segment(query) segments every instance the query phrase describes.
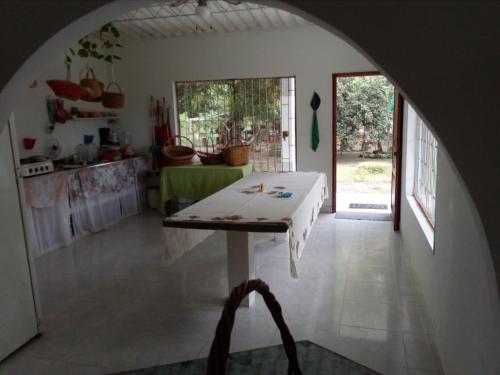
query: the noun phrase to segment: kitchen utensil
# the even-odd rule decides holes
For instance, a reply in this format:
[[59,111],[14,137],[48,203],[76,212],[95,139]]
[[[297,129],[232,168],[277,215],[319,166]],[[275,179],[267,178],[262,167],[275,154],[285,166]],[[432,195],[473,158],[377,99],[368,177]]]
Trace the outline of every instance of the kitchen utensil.
[[99,135],[99,143],[100,145],[104,145],[108,144],[110,135],[110,128],[100,128],[98,129]]

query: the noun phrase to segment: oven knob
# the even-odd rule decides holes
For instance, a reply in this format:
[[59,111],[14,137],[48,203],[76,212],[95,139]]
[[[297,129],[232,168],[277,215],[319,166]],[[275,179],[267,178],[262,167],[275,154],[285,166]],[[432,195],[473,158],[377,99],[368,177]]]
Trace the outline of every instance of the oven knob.
[[29,173],[32,173],[33,171],[33,169],[31,168],[29,168]]
[[38,168],[35,168],[34,171],[37,172],[38,172]]

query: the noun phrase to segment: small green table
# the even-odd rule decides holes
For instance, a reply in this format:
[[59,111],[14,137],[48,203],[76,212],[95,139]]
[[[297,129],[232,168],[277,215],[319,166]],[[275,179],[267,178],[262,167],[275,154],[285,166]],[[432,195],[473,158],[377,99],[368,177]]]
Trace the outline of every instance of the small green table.
[[192,165],[169,167],[163,167],[161,170],[160,193],[160,211],[165,215],[165,203],[174,198],[186,198],[196,200],[200,200],[209,196],[240,179],[252,173],[253,169],[252,163],[242,166],[229,166],[224,164],[212,165],[192,164]]

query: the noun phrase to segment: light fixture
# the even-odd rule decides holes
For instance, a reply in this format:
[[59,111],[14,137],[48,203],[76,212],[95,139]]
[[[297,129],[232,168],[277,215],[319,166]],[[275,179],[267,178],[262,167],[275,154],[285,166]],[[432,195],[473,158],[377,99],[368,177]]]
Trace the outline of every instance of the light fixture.
[[200,0],[196,9],[196,14],[202,18],[206,20],[207,19],[210,17],[210,10],[208,6],[207,1]]

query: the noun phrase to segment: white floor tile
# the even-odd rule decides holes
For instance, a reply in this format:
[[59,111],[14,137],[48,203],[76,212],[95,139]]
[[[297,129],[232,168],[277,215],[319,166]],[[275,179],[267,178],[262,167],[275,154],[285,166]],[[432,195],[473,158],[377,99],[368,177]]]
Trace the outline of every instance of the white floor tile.
[[[227,293],[227,276],[225,232],[217,232],[169,267],[164,267],[161,262],[162,243],[160,235],[161,219],[157,214],[150,212],[126,220],[108,230],[81,238],[69,247],[56,250],[36,260],[42,300],[44,334],[0,365],[0,374],[99,374],[152,366],[208,356],[209,350]],[[431,326],[423,311],[421,300],[405,258],[400,252],[400,237],[392,231],[391,223],[337,220],[332,215],[322,214],[314,227],[299,265],[299,279],[290,278],[286,238],[282,235],[256,234],[256,275],[266,281],[282,307],[285,319],[296,340],[307,339],[386,374],[418,375],[420,371],[440,370],[439,360],[430,335]],[[238,351],[278,344],[282,339],[261,297],[257,296],[255,306],[237,310],[230,351]]]

